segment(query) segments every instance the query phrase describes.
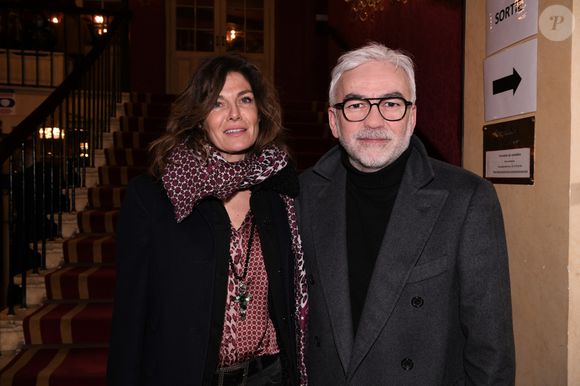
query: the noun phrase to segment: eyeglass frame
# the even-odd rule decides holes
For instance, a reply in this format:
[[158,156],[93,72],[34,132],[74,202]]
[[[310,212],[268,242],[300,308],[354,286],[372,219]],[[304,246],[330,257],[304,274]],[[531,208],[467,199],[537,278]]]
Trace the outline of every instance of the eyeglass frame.
[[[346,99],[339,103],[332,105],[333,108],[341,110],[343,116],[347,121],[352,122],[360,122],[365,120],[370,114],[373,106],[377,105],[377,109],[381,117],[385,120],[391,122],[397,122],[402,120],[406,115],[407,109],[415,103],[409,101],[402,97],[398,96],[389,96],[391,97],[377,98],[373,98],[351,97]],[[394,120],[385,118],[382,113],[379,106],[383,101],[388,100],[392,100],[394,99],[399,100],[403,102],[405,106],[405,110],[401,118]],[[347,117],[344,109],[344,105],[350,101],[354,100],[361,101],[366,101],[369,105],[369,109],[366,115],[362,119],[358,120],[352,120]],[[372,103],[371,100],[378,100],[378,102]]]

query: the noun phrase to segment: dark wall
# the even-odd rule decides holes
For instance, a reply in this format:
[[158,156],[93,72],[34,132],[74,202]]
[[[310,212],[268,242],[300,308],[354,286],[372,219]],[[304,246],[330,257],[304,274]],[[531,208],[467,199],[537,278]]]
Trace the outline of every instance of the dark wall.
[[132,91],[161,93],[165,92],[166,51],[165,46],[165,2],[161,0],[129,0],[129,7],[133,15],[131,22],[129,43],[130,57],[130,86]]
[[299,0],[293,1],[277,0],[276,4],[275,37],[275,69],[274,78],[281,100],[292,100],[327,101],[326,93],[329,80],[329,69],[327,52],[328,42],[327,34],[321,27],[327,25],[316,21],[316,15],[327,15],[326,0]]
[[[384,0],[385,10],[376,14],[373,21],[362,22],[354,17],[347,2],[335,0],[321,1],[295,0],[291,2],[277,1],[276,82],[283,100],[305,98],[326,100],[330,71],[339,55],[346,49],[355,48],[371,40],[382,43],[392,48],[402,49],[412,56],[416,64],[417,96],[418,119],[416,132],[423,138],[432,155],[457,165],[461,164],[463,37],[464,4],[462,0],[408,0],[406,4],[390,0]],[[328,23],[316,23],[314,19],[317,12],[328,14]]]
[[[403,49],[413,57],[416,64],[418,122],[416,131],[426,142],[432,155],[458,165],[461,163],[462,131],[463,29],[464,11],[463,0],[408,0],[406,4],[391,0],[384,0],[385,10],[374,17],[374,21],[361,22],[353,17],[348,4],[342,0],[277,0],[275,20],[275,67],[274,80],[282,101],[305,100],[326,101],[329,73],[339,55],[346,49],[355,48],[370,40],[381,42],[392,48]],[[130,47],[131,69],[131,90],[136,91],[165,92],[165,6],[163,0],[129,0],[129,6],[134,15],[131,27]],[[316,21],[316,15],[328,15],[328,21]]]

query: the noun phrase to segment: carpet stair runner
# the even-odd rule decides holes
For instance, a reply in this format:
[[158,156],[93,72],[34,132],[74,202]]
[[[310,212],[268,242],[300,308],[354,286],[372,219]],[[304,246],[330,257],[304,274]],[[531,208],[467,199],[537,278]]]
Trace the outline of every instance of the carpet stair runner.
[[115,233],[118,214],[127,182],[133,177],[146,171],[148,163],[147,144],[161,134],[164,129],[172,95],[131,94],[131,101],[124,104],[125,115],[119,118],[119,131],[112,133],[112,146],[104,150],[105,165],[98,167],[98,184],[87,189],[87,206],[76,213],[78,233],[62,242],[64,262],[56,269],[50,269],[42,274],[46,288],[46,301],[22,320],[24,344],[21,350],[0,372],[0,386],[48,385],[53,386],[106,386],[106,365],[110,332],[115,281]]

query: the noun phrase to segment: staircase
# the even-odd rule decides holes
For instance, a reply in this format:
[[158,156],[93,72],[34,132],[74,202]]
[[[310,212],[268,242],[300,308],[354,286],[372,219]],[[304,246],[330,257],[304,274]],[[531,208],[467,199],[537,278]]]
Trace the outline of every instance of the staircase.
[[[133,177],[146,171],[148,160],[146,145],[164,130],[171,96],[132,94],[127,102],[119,107],[119,116],[112,132],[105,134],[103,150],[98,149],[94,168],[86,169],[86,187],[76,190],[75,201],[77,212],[63,217],[63,239],[48,242],[47,270],[39,274],[29,274],[27,285],[27,301],[30,306],[27,310],[18,310],[16,316],[7,316],[5,310],[0,319],[0,334],[3,354],[0,361],[9,361],[0,372],[0,386],[22,385],[81,386],[106,385],[106,366],[111,323],[113,294],[115,282],[115,227],[126,184]],[[5,353],[12,350],[18,352],[12,357]]]
[[[8,316],[5,310],[0,317],[0,343],[3,353],[0,359],[0,386],[48,385],[53,386],[106,386],[106,367],[111,323],[113,295],[115,282],[115,227],[126,184],[133,177],[145,171],[149,161],[146,146],[164,130],[172,96],[141,94],[131,94],[127,101],[121,105],[111,133],[107,133],[102,150],[97,150],[96,166],[86,170],[86,187],[76,191],[75,203],[77,212],[63,217],[63,239],[51,241],[47,247],[47,270],[39,274],[29,274],[27,285],[29,309],[17,311],[17,316]],[[290,101],[284,104],[284,122],[290,149],[300,171],[310,167],[334,142],[328,128],[324,104],[313,102]],[[6,355],[13,350],[15,355]]]

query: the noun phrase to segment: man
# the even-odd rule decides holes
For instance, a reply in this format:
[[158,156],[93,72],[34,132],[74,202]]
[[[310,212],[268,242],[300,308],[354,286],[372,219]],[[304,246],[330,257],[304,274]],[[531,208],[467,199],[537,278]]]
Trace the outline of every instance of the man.
[[510,385],[514,383],[514,353],[508,263],[501,210],[493,186],[470,172],[429,158],[421,142],[413,134],[417,110],[413,64],[410,58],[397,51],[373,43],[342,56],[333,71],[330,92],[329,123],[333,134],[341,143],[321,158],[317,164],[302,175],[299,215],[309,282],[309,342],[306,351],[310,385]]

